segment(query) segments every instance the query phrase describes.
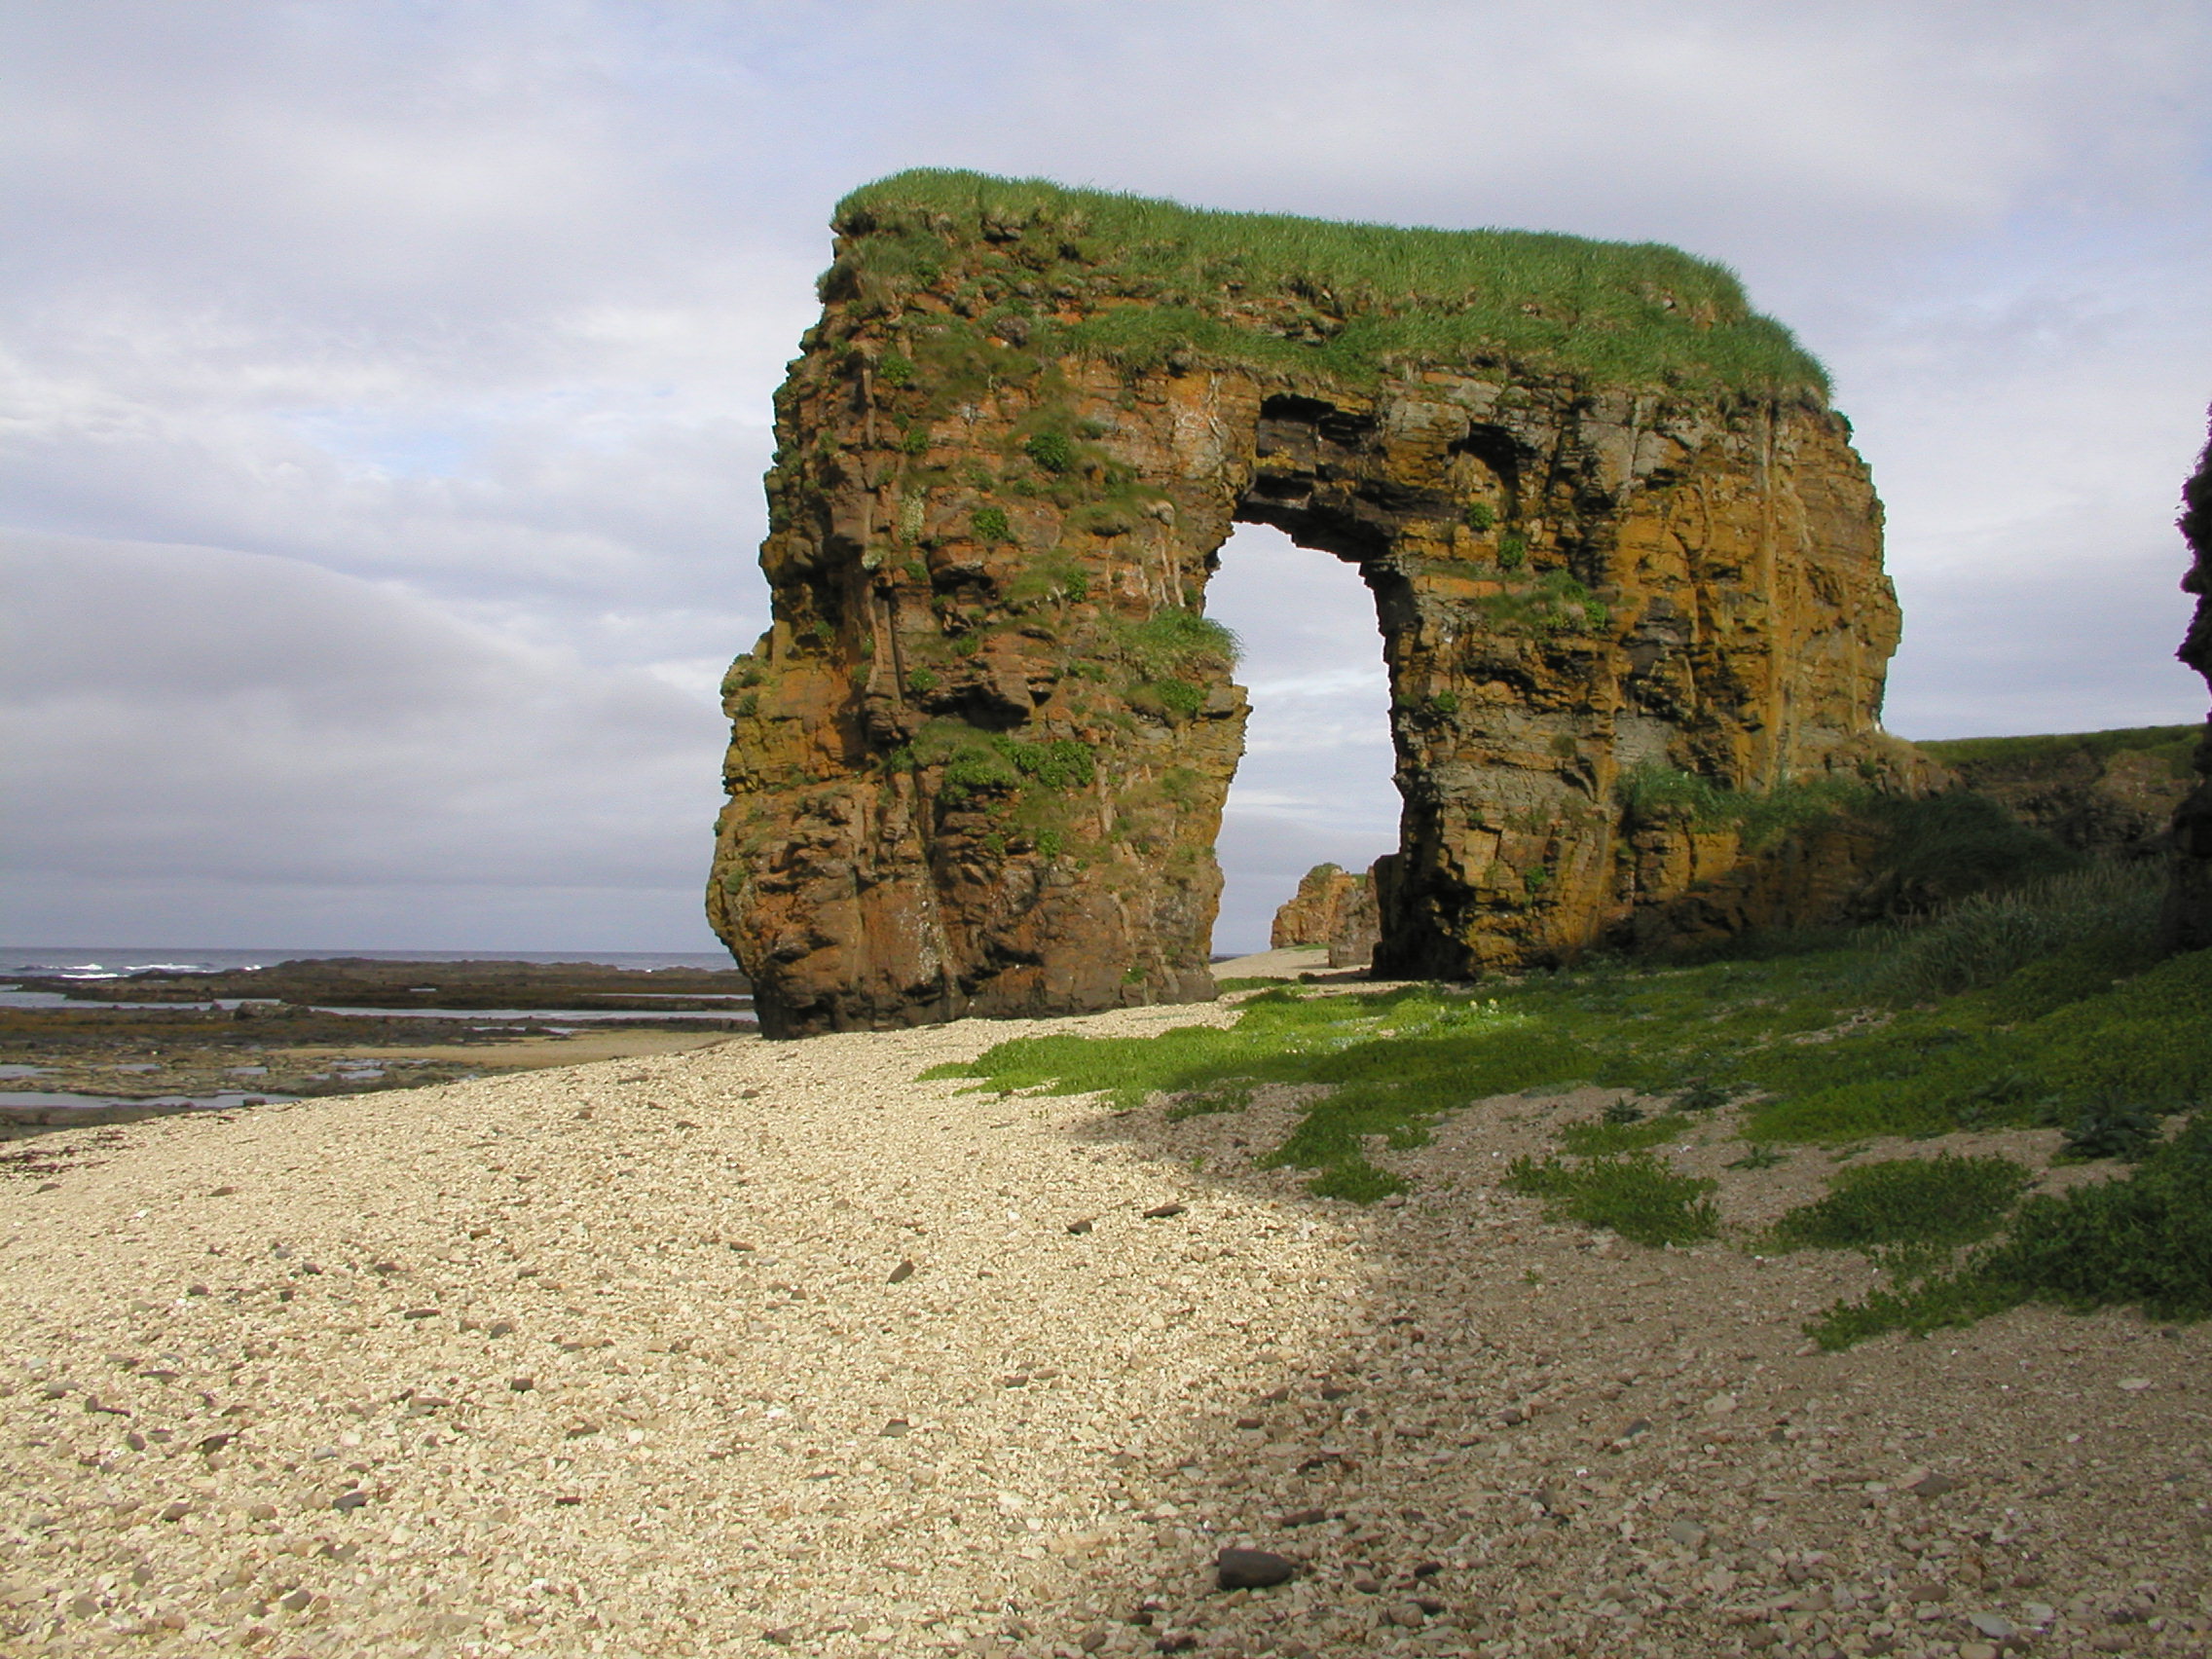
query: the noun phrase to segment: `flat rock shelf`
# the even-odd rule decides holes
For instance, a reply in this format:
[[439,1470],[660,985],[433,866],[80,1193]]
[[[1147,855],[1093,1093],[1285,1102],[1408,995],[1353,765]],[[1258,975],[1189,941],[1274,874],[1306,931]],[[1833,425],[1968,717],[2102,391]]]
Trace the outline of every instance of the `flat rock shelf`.
[[[1025,1030],[1132,1034],[1235,1015],[1205,1005],[719,1047],[395,1092],[58,1133],[0,1191],[0,1648],[9,1654],[541,1655],[865,1654],[1788,1654],[2204,1653],[2212,1621],[2205,1382],[2212,1332],[2029,1309],[1936,1339],[1812,1353],[1799,1327],[1816,1308],[1869,1281],[1857,1257],[1643,1250],[1539,1218],[1493,1181],[1560,1099],[1477,1105],[1390,1165],[1419,1182],[1412,1198],[1364,1210],[1305,1195],[1297,1172],[1255,1167],[1259,1121],[1110,1114],[1093,1099],[982,1095],[915,1075]],[[1272,1551],[1298,1567],[1283,1584],[1222,1590],[1224,1548]]]

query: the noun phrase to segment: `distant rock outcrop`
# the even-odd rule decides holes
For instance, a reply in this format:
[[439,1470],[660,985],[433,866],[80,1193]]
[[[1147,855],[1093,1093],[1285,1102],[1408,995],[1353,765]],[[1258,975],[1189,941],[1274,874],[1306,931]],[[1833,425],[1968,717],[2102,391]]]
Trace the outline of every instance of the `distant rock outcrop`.
[[1271,948],[1279,949],[1324,946],[1336,929],[1341,915],[1352,894],[1367,881],[1364,875],[1351,872],[1333,863],[1324,863],[1309,869],[1300,882],[1292,898],[1277,909],[1271,928]]
[[1876,725],[1899,615],[1881,563],[1881,509],[1820,368],[1717,268],[1671,249],[1503,232],[1444,234],[1217,212],[969,174],[904,173],[842,203],[823,314],[779,394],[765,570],[775,622],[723,686],[734,728],[708,910],[750,977],[769,1035],[1203,998],[1220,878],[1212,848],[1246,720],[1231,639],[1202,615],[1205,585],[1235,521],[1264,522],[1354,564],[1374,596],[1390,681],[1403,835],[1380,893],[1380,969],[1450,978],[1567,959],[1600,940],[1628,940],[1693,889],[1738,887],[1713,926],[1794,919],[1803,906],[1788,880],[1743,882],[1754,842],[1728,821],[1629,813],[1631,780],[1660,773],[1749,799],[1830,777],[1911,789],[1914,760]]
[[[2198,785],[2180,806],[2172,820],[2171,884],[2163,922],[2168,943],[2179,949],[2212,948],[2212,727],[2208,727],[2194,758]],[[2212,682],[2212,425],[2194,472],[2184,487],[2184,513],[2177,523],[2193,554],[2193,564],[2182,584],[2185,590],[2199,596],[2194,618],[2177,656]]]
[[1346,871],[1332,862],[1314,866],[1303,877],[1293,898],[1278,908],[1271,930],[1272,948],[1327,947],[1331,967],[1364,967],[1370,964],[1380,937],[1380,917],[1372,873]]

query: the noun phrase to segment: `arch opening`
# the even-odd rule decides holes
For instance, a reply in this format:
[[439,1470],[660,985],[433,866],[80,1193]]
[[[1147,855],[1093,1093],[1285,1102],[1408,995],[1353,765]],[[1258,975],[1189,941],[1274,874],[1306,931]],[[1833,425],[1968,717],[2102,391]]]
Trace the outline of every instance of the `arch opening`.
[[1237,673],[1251,702],[1244,753],[1230,786],[1215,849],[1225,885],[1212,938],[1214,955],[1240,955],[1269,948],[1272,918],[1309,869],[1326,862],[1357,873],[1398,846],[1400,806],[1388,715],[1389,688],[1374,604],[1356,570],[1327,550],[1303,546],[1272,525],[1238,525],[1216,557],[1220,568],[1207,583],[1206,613],[1237,635],[1245,647]]

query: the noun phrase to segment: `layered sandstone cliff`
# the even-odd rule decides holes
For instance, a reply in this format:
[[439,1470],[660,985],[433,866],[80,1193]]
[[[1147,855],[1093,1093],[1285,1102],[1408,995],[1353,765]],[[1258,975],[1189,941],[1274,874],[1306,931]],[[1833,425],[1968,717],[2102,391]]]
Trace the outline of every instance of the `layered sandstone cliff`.
[[1383,631],[1404,830],[1382,891],[1380,968],[1446,977],[1566,958],[1699,894],[1722,893],[1731,919],[1792,920],[1818,884],[1747,881],[1745,831],[1631,786],[1656,776],[1752,797],[1827,777],[1893,779],[1913,763],[1876,725],[1899,613],[1881,564],[1879,503],[1814,365],[1715,269],[1672,251],[1493,233],[1420,233],[1219,214],[966,175],[909,174],[871,187],[841,205],[823,315],[779,394],[766,571],[775,623],[725,682],[733,732],[709,912],[751,977],[770,1034],[1201,997],[1220,878],[1211,850],[1246,719],[1230,639],[1203,617],[1204,586],[1234,521],[1266,522],[1358,566]]
[[[2171,880],[2164,917],[2165,940],[2174,948],[2194,949],[2212,947],[2212,726],[2194,754],[2198,785],[2177,809],[2172,825]],[[2184,511],[2178,525],[2193,554],[2192,568],[2183,579],[2184,590],[2199,596],[2194,618],[2177,656],[2212,682],[2212,429],[2208,429],[2207,443],[2184,491]]]

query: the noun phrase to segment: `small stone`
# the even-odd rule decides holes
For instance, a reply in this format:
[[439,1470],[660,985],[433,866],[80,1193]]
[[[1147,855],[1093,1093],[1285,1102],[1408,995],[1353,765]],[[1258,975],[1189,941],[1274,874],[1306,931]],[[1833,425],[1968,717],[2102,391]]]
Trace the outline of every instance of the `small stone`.
[[1253,1416],[1246,1416],[1235,1419],[1235,1427],[1240,1430],[1255,1430],[1264,1428],[1266,1419]]
[[1282,1516],[1280,1525],[1287,1529],[1319,1524],[1327,1521],[1328,1515],[1325,1510],[1317,1508],[1304,1508],[1289,1512]]
[[277,1604],[289,1611],[297,1612],[305,1610],[311,1604],[313,1599],[310,1593],[302,1589],[296,1589],[280,1598]]
[[1666,1530],[1667,1535],[1676,1542],[1687,1548],[1698,1548],[1707,1537],[1707,1529],[1693,1522],[1682,1519],[1670,1523]]
[[1948,1600],[1950,1592],[1947,1586],[1933,1581],[1922,1580],[1908,1582],[1900,1587],[1900,1593],[1907,1602],[1924,1604],[1936,1604]]
[[1733,1414],[1738,1408],[1738,1400],[1734,1394],[1725,1392],[1715,1394],[1704,1402],[1703,1409],[1706,1416],[1717,1418]]
[[1958,1490],[1963,1483],[1940,1473],[1930,1473],[1906,1489],[1922,1498],[1935,1498]]
[[368,1498],[366,1493],[356,1489],[342,1493],[332,1500],[332,1510],[347,1512],[358,1509],[366,1505]]
[[2122,1379],[2117,1384],[2120,1390],[2130,1392],[2140,1392],[2148,1390],[2154,1386],[2153,1380],[2146,1378],[2135,1377]]
[[171,1523],[180,1521],[192,1512],[188,1504],[181,1502],[173,1502],[161,1509],[159,1517],[162,1521]]
[[275,1505],[267,1503],[257,1503],[249,1507],[246,1513],[250,1520],[264,1522],[276,1519],[277,1511]]
[[1982,1634],[1993,1639],[2002,1640],[2017,1634],[2017,1627],[2002,1616],[1991,1612],[1976,1612],[1969,1615],[1969,1621]]
[[1970,1641],[1961,1644],[1958,1650],[1958,1659],[1998,1659],[1998,1648],[1992,1643],[1976,1641]]
[[795,1630],[790,1627],[778,1627],[763,1630],[761,1634],[763,1641],[776,1645],[791,1645],[795,1640]]
[[198,1442],[197,1450],[203,1454],[211,1454],[222,1451],[236,1438],[235,1434],[226,1432],[210,1435]]
[[1267,1551],[1227,1546],[1218,1553],[1216,1564],[1217,1583],[1222,1590],[1264,1588],[1284,1583],[1297,1574],[1300,1565],[1290,1558]]
[[1403,1628],[1418,1628],[1424,1622],[1425,1614],[1419,1604],[1410,1602],[1395,1604],[1385,1610],[1383,1617],[1393,1624]]
[[1442,1572],[1445,1564],[1432,1560],[1419,1564],[1412,1570],[1413,1576],[1418,1580],[1424,1580],[1435,1576]]
[[1186,1212],[1186,1206],[1176,1202],[1168,1202],[1152,1207],[1142,1212],[1145,1219],[1164,1219],[1178,1216]]
[[911,1260],[902,1260],[889,1273],[887,1282],[893,1284],[903,1283],[913,1275],[916,1270],[915,1265]]
[[500,1338],[514,1333],[517,1327],[512,1320],[498,1319],[492,1322],[487,1329],[487,1335],[492,1338]]
[[879,1431],[879,1437],[890,1438],[904,1437],[909,1431],[910,1425],[907,1419],[892,1419],[887,1420]]
[[1092,1232],[1094,1224],[1092,1218],[1082,1218],[1068,1224],[1065,1231],[1072,1235],[1087,1235]]
[[225,1185],[212,1190],[208,1196],[212,1198],[235,1196],[239,1190],[236,1186]]
[[511,1379],[509,1384],[511,1390],[519,1393],[532,1391],[535,1386],[534,1378],[526,1376]]

